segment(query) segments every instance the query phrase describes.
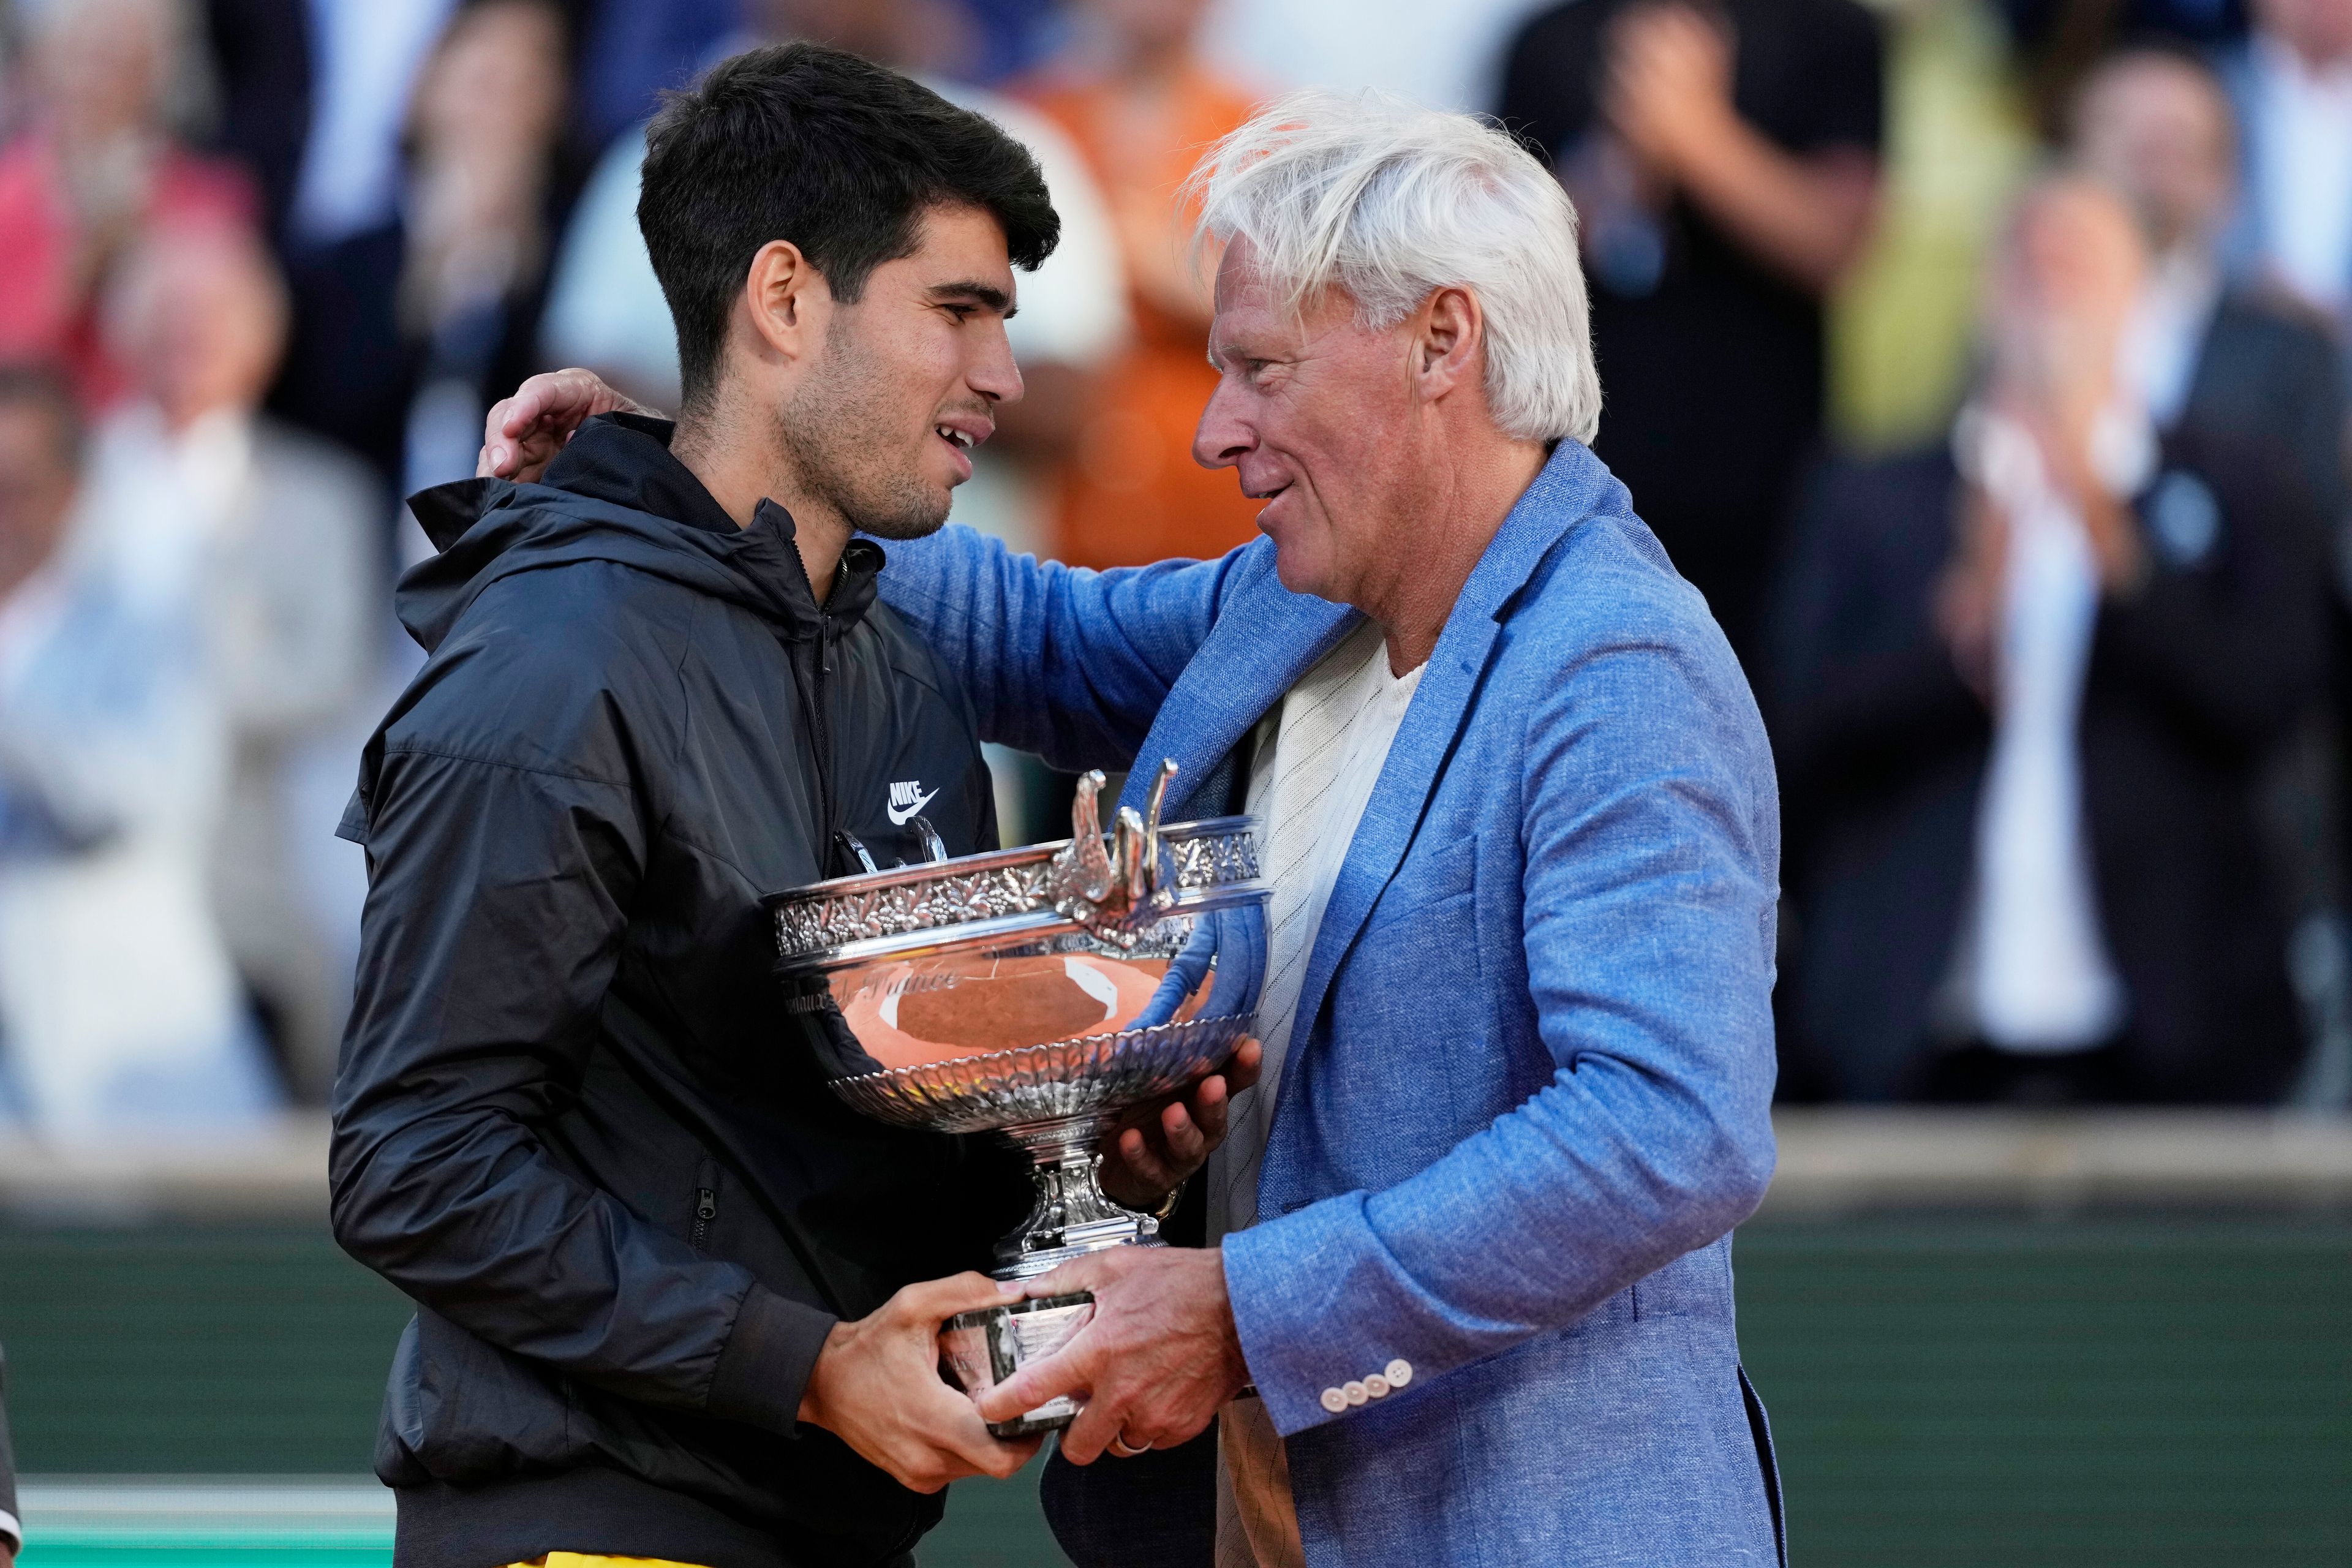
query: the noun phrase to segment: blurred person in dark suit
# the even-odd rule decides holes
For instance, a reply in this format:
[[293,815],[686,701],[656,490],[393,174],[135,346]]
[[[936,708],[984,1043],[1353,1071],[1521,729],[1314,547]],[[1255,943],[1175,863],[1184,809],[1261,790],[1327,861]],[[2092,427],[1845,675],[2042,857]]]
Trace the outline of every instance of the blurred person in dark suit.
[[405,247],[404,143],[418,77],[459,0],[308,0],[302,5],[309,105],[284,226],[276,236],[293,304],[288,353],[269,405],[278,416],[352,447],[380,474],[388,502],[399,485],[406,413],[415,379],[410,347],[400,328],[396,301]]
[[258,190],[263,233],[281,234],[290,207],[310,125],[312,104],[310,7],[306,0],[202,0],[202,37],[214,90],[215,116],[205,145],[243,166]]
[[2147,249],[2129,210],[2103,185],[2081,177],[2045,182],[2022,199],[1992,278],[1987,310],[1987,377],[1947,450],[1828,467],[1809,491],[1775,637],[1780,756],[1791,819],[1789,889],[1797,936],[1783,1016],[1789,1076],[1836,1099],[2267,1102],[2284,1091],[2301,1054],[2278,907],[2259,845],[2252,790],[2258,771],[2319,688],[2327,591],[2317,507],[2289,447],[2193,412],[2159,429],[2130,349],[2150,293]]
[[1611,387],[1595,450],[1633,491],[1679,573],[1699,589],[1754,679],[1761,619],[1792,482],[1821,429],[1824,395],[1822,300],[1859,254],[1874,210],[1882,121],[1882,47],[1874,21],[1849,0],[1572,0],[1530,21],[1510,47],[1499,111],[1505,123],[1547,151],[1579,209],[1596,350]]
[[[2071,149],[2082,165],[2127,198],[2152,250],[2150,279],[2133,323],[2128,361],[2151,416],[2161,428],[2179,424],[2247,441],[2276,443],[2315,500],[2324,561],[2340,561],[2352,507],[2346,468],[2347,395],[2328,320],[2272,280],[2227,278],[2218,242],[2236,195],[2237,139],[2231,101],[2206,58],[2165,48],[2137,48],[2113,56],[2091,70],[2068,114]],[[2346,701],[2352,699],[2352,626],[2339,566],[2329,619],[2336,719],[2331,727],[2326,698],[2315,700],[2268,767],[2258,791],[2261,821],[2292,936],[2293,976],[2315,1039],[2333,1039],[2347,1005],[2343,951]]]
[[367,689],[385,629],[377,553],[383,528],[378,489],[357,458],[257,411],[282,353],[288,312],[283,285],[259,240],[244,228],[211,226],[163,230],[127,258],[109,309],[109,337],[137,379],[135,395],[99,427],[79,545],[192,605],[211,696],[227,729],[229,774],[209,858],[211,903],[244,984],[257,1002],[289,1079],[303,1095],[322,1100],[331,1079],[354,952],[339,951],[326,935],[337,923],[316,906],[301,871],[306,845],[325,843],[340,816],[341,798],[304,799],[294,780],[305,751],[327,742]]
[[476,0],[461,8],[437,42],[418,80],[410,119],[404,254],[399,285],[401,326],[421,362],[406,437],[406,489],[417,489],[469,474],[478,445],[478,432],[490,400],[536,369],[540,319],[546,303],[551,242],[585,172],[567,154],[568,23],[554,0]]
[[196,156],[180,143],[169,121],[170,90],[186,67],[186,18],[176,0],[76,0],[31,8],[26,66],[31,110],[26,130],[0,152],[0,357],[58,359],[68,365],[87,407],[102,407],[123,390],[127,372],[108,354],[99,328],[98,302],[111,268],[149,224],[193,219],[247,220],[256,215],[255,191],[240,169]]
[[653,111],[658,92],[686,86],[723,39],[741,27],[741,0],[592,0],[584,5],[572,121],[582,147],[596,154]]
[[2081,167],[2123,195],[2137,217],[2150,253],[2147,277],[2126,340],[2128,367],[2151,419],[2162,429],[2183,423],[2242,439],[2275,439],[2292,456],[2325,523],[2333,531],[2351,508],[2345,460],[2346,396],[2323,319],[2275,287],[2227,279],[2217,247],[2235,195],[2236,137],[2230,101],[2213,71],[2194,55],[2145,47],[2112,56],[2085,78],[2072,111],[2069,151]]
[[164,556],[130,556],[100,547],[92,522],[95,492],[82,482],[82,427],[63,374],[49,366],[0,366],[0,1073],[5,1080],[0,1105],[47,1138],[110,1139],[127,1131],[238,1132],[278,1103],[207,896],[205,870],[226,783],[228,745],[192,610]]

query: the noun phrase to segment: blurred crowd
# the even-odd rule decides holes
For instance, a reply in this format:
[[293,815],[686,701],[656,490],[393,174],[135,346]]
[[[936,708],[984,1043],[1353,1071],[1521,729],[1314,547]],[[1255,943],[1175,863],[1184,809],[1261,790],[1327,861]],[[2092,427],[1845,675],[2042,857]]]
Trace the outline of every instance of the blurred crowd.
[[[663,89],[756,41],[812,37],[894,65],[1001,121],[1037,152],[1066,226],[1011,326],[1026,380],[955,513],[1025,548],[1095,567],[1220,552],[1253,536],[1253,504],[1190,458],[1209,313],[1180,186],[1197,153],[1284,86],[1368,87],[1500,116],[1550,162],[1579,205],[1607,405],[1597,446],[1747,664],[1780,753],[1786,814],[1780,999],[1785,1095],[1867,1101],[2344,1103],[2352,1094],[2344,747],[2352,721],[2352,489],[2345,459],[2352,346],[2352,0],[0,0],[0,1121],[60,1137],[235,1129],[326,1090],[365,889],[359,850],[333,838],[361,742],[415,661],[390,613],[389,582],[426,548],[398,498],[471,471],[486,407],[533,370],[581,363],[657,406],[676,397],[676,343],[634,220],[643,123]],[[1007,818],[1051,837],[1035,763],[1004,756]]]

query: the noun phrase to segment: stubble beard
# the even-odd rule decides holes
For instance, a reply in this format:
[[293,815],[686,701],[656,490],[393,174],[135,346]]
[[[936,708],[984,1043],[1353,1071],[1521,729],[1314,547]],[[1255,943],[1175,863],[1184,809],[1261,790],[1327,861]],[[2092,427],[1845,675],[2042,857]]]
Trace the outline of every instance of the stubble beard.
[[887,540],[914,540],[929,536],[942,528],[950,510],[950,498],[877,448],[874,435],[895,428],[900,412],[889,395],[886,375],[863,356],[837,323],[830,333],[822,371],[803,384],[784,410],[781,438],[805,487],[841,513],[855,530]]

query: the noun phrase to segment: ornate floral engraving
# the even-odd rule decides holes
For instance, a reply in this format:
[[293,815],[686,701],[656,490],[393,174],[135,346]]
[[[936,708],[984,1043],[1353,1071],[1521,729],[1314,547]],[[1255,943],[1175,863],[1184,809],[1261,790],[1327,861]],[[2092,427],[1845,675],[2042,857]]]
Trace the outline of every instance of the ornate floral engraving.
[[1176,886],[1185,889],[1216,886],[1255,879],[1259,874],[1255,836],[1247,831],[1171,840],[1167,845],[1174,862]]
[[[941,874],[878,887],[833,893],[786,894],[771,901],[780,957],[788,961],[860,941],[1012,915],[1054,910],[1055,900],[1048,877],[1053,847],[1041,846],[1034,858],[983,870]],[[1195,834],[1181,826],[1167,829],[1160,841],[1172,869],[1172,886],[1181,893],[1252,880],[1259,874],[1253,834],[1246,825],[1228,825]]]

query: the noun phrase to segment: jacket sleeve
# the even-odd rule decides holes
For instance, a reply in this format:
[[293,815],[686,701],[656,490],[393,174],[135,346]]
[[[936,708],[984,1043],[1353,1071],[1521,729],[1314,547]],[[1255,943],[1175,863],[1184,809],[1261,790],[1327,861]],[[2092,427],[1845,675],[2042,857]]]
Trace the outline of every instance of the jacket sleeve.
[[[1231,1301],[1248,1366],[1276,1427],[1286,1436],[1331,1419],[1320,1393],[1405,1359],[1416,1378],[1435,1376],[1573,1321],[1672,1259],[1719,1238],[1759,1204],[1774,1163],[1769,1104],[1775,1071],[1770,1010],[1778,841],[1769,760],[1755,712],[1726,649],[1678,647],[1673,637],[1622,643],[1575,658],[1525,716],[1523,943],[1537,1025],[1555,1071],[1534,1096],[1394,1188],[1336,1195],[1223,1240]],[[1326,1015],[1341,1049],[1352,1020]],[[1470,721],[1517,722],[1489,710]]]
[[371,875],[354,1005],[336,1089],[331,1167],[333,1229],[342,1247],[414,1299],[488,1342],[628,1397],[793,1431],[802,1388],[834,1318],[767,1289],[745,1268],[705,1257],[575,1174],[541,1131],[564,1102],[591,1050],[647,849],[641,812],[628,783],[561,768],[520,766],[387,745],[362,797]]
[[1002,542],[960,525],[924,541],[890,541],[880,595],[913,623],[967,685],[986,740],[1036,752],[1058,768],[1126,767],[1140,746],[1163,700],[1212,627],[1244,551],[1211,562],[1169,562],[1148,567],[1097,572],[1012,553]]

